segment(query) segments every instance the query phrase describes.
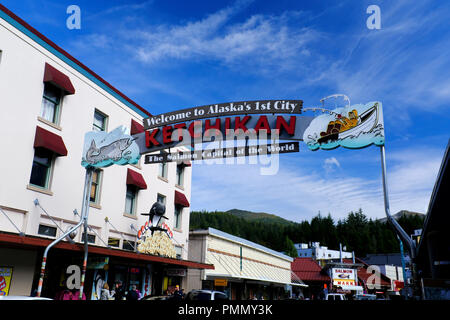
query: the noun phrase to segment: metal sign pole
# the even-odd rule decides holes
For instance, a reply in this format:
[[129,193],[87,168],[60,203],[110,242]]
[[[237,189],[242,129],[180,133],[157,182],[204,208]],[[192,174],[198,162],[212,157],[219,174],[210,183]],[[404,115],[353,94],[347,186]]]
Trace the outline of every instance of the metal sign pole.
[[416,275],[415,268],[416,246],[414,242],[403,229],[395,219],[391,216],[389,202],[387,184],[386,162],[385,157],[385,148],[383,144],[380,147],[381,156],[382,174],[383,186],[384,198],[385,210],[387,218],[389,222],[393,227],[402,243],[405,244],[408,250],[409,254],[411,258],[412,274],[413,281],[415,284]]
[[84,253],[83,266],[80,285],[79,296],[79,300],[82,300],[82,297],[84,289],[85,273],[86,273],[88,254],[88,232],[87,234],[88,226],[88,218],[90,199],[90,193],[92,182],[92,178],[94,170],[93,168],[87,167],[86,170],[85,188],[84,193],[81,216],[83,217],[84,229]]
[[74,227],[65,232],[65,233],[55,240],[49,245],[46,248],[44,252],[41,267],[40,277],[37,290],[37,297],[40,297],[42,290],[46,267],[46,263],[49,250],[55,245],[65,238],[71,233],[77,230],[83,223],[87,222],[87,217],[84,217],[87,213],[85,206],[86,199],[89,200],[89,192],[91,184],[92,179],[92,175],[93,169],[86,169],[85,184],[83,194],[83,204],[81,216],[79,223]]
[[412,240],[395,219],[391,216],[390,211],[387,184],[386,168],[385,153],[385,149],[383,144],[380,148],[381,154],[382,174],[383,184],[384,198],[385,210],[387,219],[393,226],[398,235],[401,239],[406,245],[412,259],[415,258],[415,244]]

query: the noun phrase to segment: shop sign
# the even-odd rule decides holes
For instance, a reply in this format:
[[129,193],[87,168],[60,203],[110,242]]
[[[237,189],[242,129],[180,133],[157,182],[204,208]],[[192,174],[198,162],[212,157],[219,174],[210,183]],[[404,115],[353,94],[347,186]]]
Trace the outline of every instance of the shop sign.
[[354,269],[344,268],[332,268],[332,273],[333,285],[344,286],[356,286],[356,273]]
[[13,268],[11,267],[0,267],[0,296],[7,296],[9,293],[9,291],[11,283]]
[[107,264],[108,266],[109,262],[109,257],[93,257],[88,259],[87,268],[88,269],[104,269]]
[[214,286],[221,286],[226,287],[228,284],[228,280],[226,279],[214,279]]
[[88,167],[101,168],[110,166],[114,164],[122,165],[131,164],[137,164],[140,157],[140,150],[133,137],[125,133],[127,128],[121,126],[108,133],[103,131],[95,131],[87,132],[85,136],[82,163],[82,167]]
[[173,236],[173,234],[169,226],[164,222],[161,224],[161,228],[165,231],[155,231],[152,235],[148,221],[141,228],[138,232],[137,251],[141,253],[163,256],[171,258],[176,258],[176,254],[175,247],[171,240]]
[[174,276],[185,277],[186,275],[186,269],[178,269],[172,268],[174,269],[167,269],[166,271],[166,275],[169,276]]
[[[149,230],[151,226],[151,224],[149,224],[149,221],[145,221],[147,222],[142,226],[141,227],[138,232],[137,235],[138,240],[139,240],[146,234],[147,230]],[[171,240],[173,237],[173,233],[169,226],[164,222],[162,222],[161,227],[162,228],[166,230],[167,234]]]

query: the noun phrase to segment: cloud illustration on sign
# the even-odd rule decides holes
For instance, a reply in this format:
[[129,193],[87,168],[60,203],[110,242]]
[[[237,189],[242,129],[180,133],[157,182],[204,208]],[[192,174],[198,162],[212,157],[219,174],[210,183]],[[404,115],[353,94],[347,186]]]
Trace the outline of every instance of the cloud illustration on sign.
[[126,127],[121,126],[108,133],[103,131],[92,131],[85,134],[82,162],[82,166],[89,167],[101,168],[110,166],[114,164],[122,165],[131,164],[137,164],[140,158],[140,151],[132,136],[126,134]]

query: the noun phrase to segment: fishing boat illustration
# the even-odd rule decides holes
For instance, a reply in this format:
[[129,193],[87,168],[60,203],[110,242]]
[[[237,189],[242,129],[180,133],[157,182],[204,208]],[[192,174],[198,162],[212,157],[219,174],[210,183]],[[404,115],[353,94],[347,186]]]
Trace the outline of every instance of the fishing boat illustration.
[[348,117],[343,116],[339,114],[336,116],[336,120],[330,121],[327,127],[327,131],[320,132],[320,138],[316,141],[320,144],[324,144],[349,137],[354,136],[361,132],[369,132],[377,125],[378,121],[378,103],[375,103],[373,107],[370,108],[360,115],[358,116],[355,109],[350,112]]

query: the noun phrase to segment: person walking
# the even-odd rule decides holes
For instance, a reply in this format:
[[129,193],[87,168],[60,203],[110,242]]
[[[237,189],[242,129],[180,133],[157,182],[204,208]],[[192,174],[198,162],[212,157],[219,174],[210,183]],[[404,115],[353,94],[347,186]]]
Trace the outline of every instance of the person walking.
[[124,295],[124,291],[122,286],[122,282],[120,280],[116,282],[114,290],[114,300],[123,300]]
[[105,283],[101,291],[100,300],[112,300],[112,299],[114,295],[110,293],[109,287],[108,283]]
[[176,285],[175,289],[172,295],[174,299],[178,300],[182,300],[183,298],[181,291],[180,293],[179,285]]
[[127,293],[126,300],[130,300],[135,301],[139,300],[139,294],[137,290],[136,285],[132,285],[131,290]]

